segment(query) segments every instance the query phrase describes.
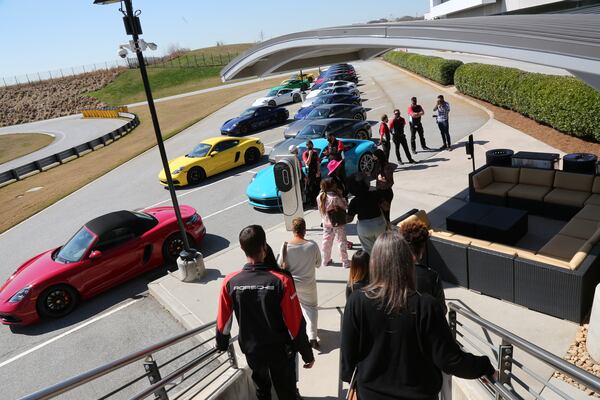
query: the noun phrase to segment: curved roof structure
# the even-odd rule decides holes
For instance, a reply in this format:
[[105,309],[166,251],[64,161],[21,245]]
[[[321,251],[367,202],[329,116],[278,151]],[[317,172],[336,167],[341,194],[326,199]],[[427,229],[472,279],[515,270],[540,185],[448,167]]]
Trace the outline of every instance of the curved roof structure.
[[505,58],[566,69],[600,90],[600,15],[575,14],[571,15],[551,15],[538,15],[495,16],[379,24],[362,24],[305,31],[277,37],[261,43],[231,61],[220,73],[224,81],[252,76],[261,76],[341,62],[371,59],[393,48],[414,48],[456,51]]

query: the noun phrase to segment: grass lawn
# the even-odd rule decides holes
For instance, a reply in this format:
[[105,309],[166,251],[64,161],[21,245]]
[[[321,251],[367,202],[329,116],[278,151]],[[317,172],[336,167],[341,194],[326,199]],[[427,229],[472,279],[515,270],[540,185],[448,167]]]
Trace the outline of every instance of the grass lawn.
[[10,134],[0,135],[0,163],[4,163],[28,154],[40,149],[50,144],[55,139],[52,136],[44,134],[32,133],[20,133],[16,134]]
[[[253,44],[237,44],[209,47],[191,51],[166,63],[161,67],[148,66],[147,70],[154,97],[159,98],[222,85],[219,74],[223,66],[203,66],[207,64],[211,65],[218,64],[226,64],[230,58],[250,48]],[[123,105],[146,100],[140,74],[137,69],[124,70],[113,82],[100,90],[88,93],[88,95],[96,98],[110,105]]]
[[[138,114],[141,124],[129,134],[115,143],[87,154],[80,158],[27,178],[0,188],[0,233],[8,229],[94,180],[134,157],[155,146],[155,137],[147,105],[145,105],[131,108],[131,112]],[[170,137],[241,97],[274,86],[281,78],[274,78],[268,80],[251,83],[221,90],[182,98],[156,104],[157,112],[164,137]],[[33,187],[43,187],[42,191],[26,192]]]

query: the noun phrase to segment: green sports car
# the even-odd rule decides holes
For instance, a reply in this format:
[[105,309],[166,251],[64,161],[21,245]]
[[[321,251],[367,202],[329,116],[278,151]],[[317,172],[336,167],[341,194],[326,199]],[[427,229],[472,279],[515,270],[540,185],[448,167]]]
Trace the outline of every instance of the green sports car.
[[288,79],[283,81],[282,81],[280,86],[278,87],[281,88],[291,88],[296,89],[307,90],[310,86],[310,81],[305,79],[306,80],[294,79]]

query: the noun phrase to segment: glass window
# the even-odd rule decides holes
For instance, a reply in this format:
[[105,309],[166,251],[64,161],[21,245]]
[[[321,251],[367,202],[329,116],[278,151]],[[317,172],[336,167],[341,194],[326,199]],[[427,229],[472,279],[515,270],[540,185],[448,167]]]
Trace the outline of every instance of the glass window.
[[277,96],[278,92],[278,90],[271,90],[267,93],[266,97],[273,97]]
[[83,227],[60,249],[60,250],[56,256],[56,261],[64,263],[79,262],[96,237],[87,228]]
[[221,152],[229,149],[236,146],[239,142],[238,140],[229,140],[218,143],[214,146],[214,150]]
[[325,125],[318,125],[307,125],[298,133],[297,138],[302,139],[313,139],[320,138],[324,137],[325,133],[326,127]]
[[208,144],[202,143],[198,145],[190,152],[190,153],[186,155],[186,157],[193,158],[198,158],[207,156],[212,146]]
[[100,236],[99,240],[94,247],[94,250],[105,251],[124,243],[134,238],[135,236],[133,232],[127,227],[118,227]]
[[279,95],[282,95],[287,94],[293,91],[290,89],[284,89],[279,91]]
[[329,115],[329,109],[327,108],[315,108],[307,115],[305,119],[320,119],[327,118]]
[[251,108],[250,108],[246,110],[240,115],[242,117],[253,116],[256,110],[257,109]]

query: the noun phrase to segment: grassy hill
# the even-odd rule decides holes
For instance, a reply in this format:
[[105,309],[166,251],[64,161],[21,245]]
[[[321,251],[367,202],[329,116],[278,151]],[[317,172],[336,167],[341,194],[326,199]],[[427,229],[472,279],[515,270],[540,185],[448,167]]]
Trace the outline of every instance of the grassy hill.
[[[147,70],[154,98],[159,98],[221,85],[219,73],[223,65],[227,64],[229,60],[252,46],[252,44],[234,44],[230,45],[215,46],[193,50],[162,64],[150,66]],[[129,69],[123,71],[112,83],[99,90],[86,94],[110,105],[121,105],[146,100],[140,74],[137,69]]]

